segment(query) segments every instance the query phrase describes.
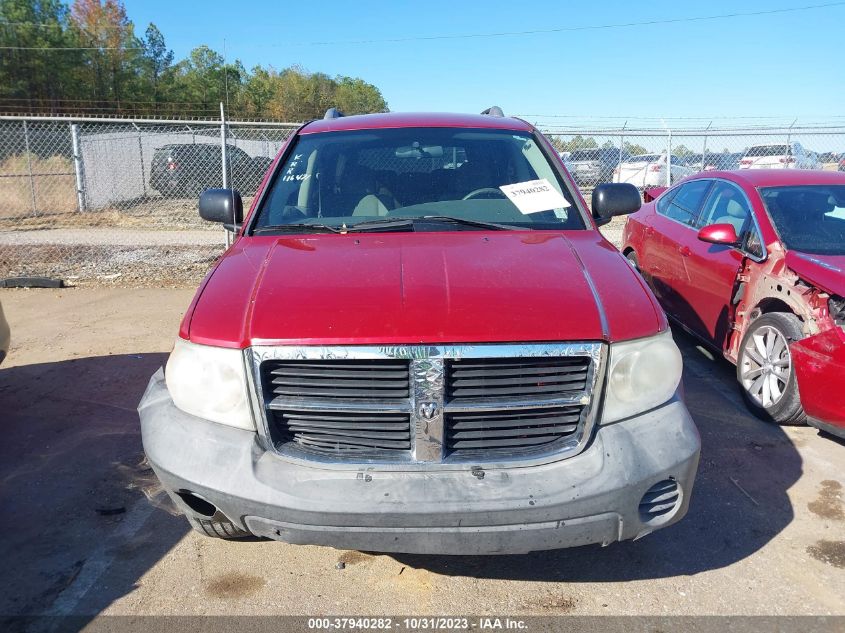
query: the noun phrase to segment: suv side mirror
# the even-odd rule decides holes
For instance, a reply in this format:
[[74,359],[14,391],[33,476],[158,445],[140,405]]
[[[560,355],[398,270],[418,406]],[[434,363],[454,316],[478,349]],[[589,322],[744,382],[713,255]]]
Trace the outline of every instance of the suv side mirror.
[[615,216],[631,214],[640,209],[642,203],[639,192],[635,186],[629,183],[604,183],[596,186],[592,193],[592,213],[598,224],[604,224],[608,222]]
[[733,247],[739,245],[739,238],[733,225],[726,223],[719,223],[706,226],[700,229],[697,235],[698,239],[704,242],[720,245]]
[[226,229],[232,231],[238,231],[243,220],[243,204],[241,196],[237,190],[223,189],[207,189],[201,195],[199,201],[199,215],[207,221],[223,223]]

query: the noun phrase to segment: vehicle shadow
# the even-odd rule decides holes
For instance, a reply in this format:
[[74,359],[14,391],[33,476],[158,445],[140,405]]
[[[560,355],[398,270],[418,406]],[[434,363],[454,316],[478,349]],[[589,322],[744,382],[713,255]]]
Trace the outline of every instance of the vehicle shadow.
[[[5,510],[0,516],[0,557],[8,571],[0,580],[0,630],[40,628],[15,616],[96,615],[119,597],[132,593],[139,579],[189,531],[184,519],[177,516],[144,459],[136,407],[151,374],[165,362],[166,354],[132,354],[83,358],[48,363],[0,368],[0,482],[0,504]],[[170,508],[171,512],[154,511],[156,507]]]
[[684,378],[687,405],[699,428],[702,440],[701,461],[687,516],[675,525],[653,533],[637,541],[616,543],[607,547],[593,546],[521,555],[479,557],[403,555],[392,554],[399,563],[446,575],[513,580],[599,582],[651,579],[695,574],[728,566],[753,554],[766,545],[792,521],[794,515],[787,491],[802,474],[802,461],[793,443],[781,428],[755,418],[745,408],[735,382],[734,367],[722,358],[712,360],[700,351],[692,338],[676,332],[675,337],[684,356],[685,367]]

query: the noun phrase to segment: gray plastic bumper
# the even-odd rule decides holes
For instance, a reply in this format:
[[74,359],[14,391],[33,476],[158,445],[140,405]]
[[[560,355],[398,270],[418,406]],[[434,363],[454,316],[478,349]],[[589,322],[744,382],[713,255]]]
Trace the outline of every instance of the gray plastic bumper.
[[[322,468],[290,463],[259,445],[258,434],[210,422],[184,413],[173,405],[160,370],[153,376],[139,406],[144,447],[149,460],[165,488],[185,513],[204,520],[175,493],[193,492],[212,504],[235,525],[256,535],[299,544],[314,544],[369,551],[453,554],[517,553],[631,539],[678,521],[686,512],[699,458],[700,437],[683,402],[677,397],[656,410],[601,428],[582,454],[543,465],[469,471],[398,472],[381,466],[358,471]],[[652,485],[674,479],[681,493],[675,508],[655,521],[645,519],[638,505]]]

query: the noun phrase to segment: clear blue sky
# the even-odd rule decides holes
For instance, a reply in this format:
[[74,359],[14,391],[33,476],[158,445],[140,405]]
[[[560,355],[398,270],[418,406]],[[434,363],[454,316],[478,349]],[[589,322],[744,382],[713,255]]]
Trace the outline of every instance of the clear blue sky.
[[332,75],[359,76],[381,88],[391,110],[478,111],[492,104],[532,120],[563,123],[567,120],[531,115],[566,115],[583,119],[605,117],[777,117],[781,120],[845,120],[845,65],[842,42],[845,5],[800,12],[683,23],[561,33],[388,43],[319,45],[314,42],[386,39],[562,28],[691,17],[822,4],[826,0],[802,0],[679,2],[663,1],[521,2],[494,0],[479,2],[453,0],[341,2],[333,0],[292,3],[257,0],[230,2],[175,0],[125,0],[128,14],[140,35],[151,20],[159,27],[178,59],[202,43],[222,52],[224,37],[229,59],[239,58],[248,69],[257,64],[283,68],[293,64]]

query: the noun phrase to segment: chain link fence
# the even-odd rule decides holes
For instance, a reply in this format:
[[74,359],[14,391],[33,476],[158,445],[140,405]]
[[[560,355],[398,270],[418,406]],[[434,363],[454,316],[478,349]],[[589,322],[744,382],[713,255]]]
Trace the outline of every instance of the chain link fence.
[[845,170],[845,126],[801,128],[794,127],[782,128],[652,130],[606,129],[584,130],[549,128],[544,131],[557,149],[583,193],[588,194],[595,185],[604,182],[630,182],[640,189],[668,186],[685,177],[702,171],[748,169],[796,169]]
[[224,181],[241,192],[248,206],[269,165],[297,125],[228,123],[224,129],[219,121],[80,120],[0,117],[0,277],[43,276],[73,281],[119,281],[133,283],[196,280],[225,248],[226,236],[220,226],[200,220],[197,210],[197,197],[204,188],[224,186]]
[[[224,181],[242,193],[247,207],[271,162],[297,124],[229,123],[224,128],[219,121],[174,121],[0,117],[0,277],[47,276],[77,283],[176,284],[195,283],[225,247],[226,237],[220,226],[202,221],[197,214],[197,195],[206,188],[223,186]],[[845,170],[845,127],[791,127],[785,128],[706,129],[660,130],[550,128],[544,129],[586,197],[598,182],[631,182],[641,189],[666,185],[702,170],[774,168]]]

